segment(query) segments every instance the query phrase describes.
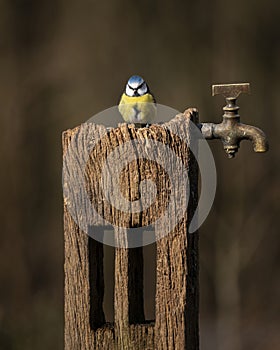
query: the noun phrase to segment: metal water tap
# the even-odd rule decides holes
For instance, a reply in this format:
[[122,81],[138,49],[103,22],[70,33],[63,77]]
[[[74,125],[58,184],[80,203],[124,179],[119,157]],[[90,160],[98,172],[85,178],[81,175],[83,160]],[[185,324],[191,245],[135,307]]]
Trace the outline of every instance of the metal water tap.
[[268,149],[268,143],[265,135],[263,131],[256,127],[240,123],[240,117],[238,113],[239,108],[236,104],[236,101],[240,93],[250,93],[250,83],[242,83],[240,84],[228,84],[212,85],[212,96],[223,94],[227,104],[223,108],[224,113],[222,122],[218,124],[212,123],[200,123],[199,127],[203,135],[207,139],[221,139],[225,150],[229,158],[233,158],[238,150],[240,143],[243,139],[247,139],[251,141],[255,152],[266,152]]

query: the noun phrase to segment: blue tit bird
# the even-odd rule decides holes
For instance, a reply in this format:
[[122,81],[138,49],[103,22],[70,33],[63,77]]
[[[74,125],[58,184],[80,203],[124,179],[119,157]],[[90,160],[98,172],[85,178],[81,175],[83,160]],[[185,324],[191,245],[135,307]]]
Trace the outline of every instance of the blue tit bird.
[[126,85],[125,90],[121,97],[118,107],[119,111],[126,123],[134,123],[138,127],[149,125],[155,117],[156,113],[156,104],[154,96],[151,93],[147,84],[141,76],[135,75],[129,78]]

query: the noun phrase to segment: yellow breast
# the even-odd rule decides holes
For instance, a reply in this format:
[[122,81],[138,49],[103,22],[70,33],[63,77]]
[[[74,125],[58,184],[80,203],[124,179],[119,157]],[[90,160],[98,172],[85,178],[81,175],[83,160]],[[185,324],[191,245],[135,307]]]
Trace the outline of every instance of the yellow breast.
[[119,105],[119,110],[124,120],[128,123],[148,123],[152,121],[155,117],[156,112],[156,108],[155,101],[153,95],[148,93],[141,96],[135,97],[131,97],[124,94],[122,96]]

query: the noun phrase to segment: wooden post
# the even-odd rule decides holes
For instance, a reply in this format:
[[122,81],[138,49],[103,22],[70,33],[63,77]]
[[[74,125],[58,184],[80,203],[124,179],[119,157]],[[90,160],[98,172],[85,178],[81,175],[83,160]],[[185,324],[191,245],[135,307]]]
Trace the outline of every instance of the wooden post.
[[[159,125],[155,124],[147,128],[135,128],[134,125],[120,124],[118,128],[107,130],[102,126],[89,124],[63,132],[63,149],[65,155],[69,148],[81,147],[80,139],[84,140],[84,135],[102,135],[92,151],[86,164],[85,173],[87,192],[96,211],[114,227],[116,245],[115,256],[114,324],[107,323],[103,311],[104,284],[103,265],[103,244],[86,235],[73,218],[67,198],[64,202],[65,278],[65,350],[119,349],[199,350],[198,319],[198,233],[188,233],[188,226],[197,205],[197,188],[198,174],[196,161],[189,147],[190,138],[189,127],[190,120],[197,122],[197,113],[195,109],[191,109],[177,116],[167,123]],[[125,213],[109,204],[108,199],[102,198],[102,190],[100,186],[101,171],[108,155],[118,146],[133,140],[147,140],[143,143],[135,143],[134,150],[137,161],[132,162],[124,169],[120,181],[122,195],[129,201],[135,201],[140,198],[139,189],[140,183],[147,179],[152,180],[156,186],[156,202],[140,212]],[[172,150],[187,170],[190,186],[188,208],[180,220],[167,235],[163,235],[166,221],[160,221],[170,198],[170,178],[160,162],[149,161],[149,140],[159,142]],[[153,224],[156,238],[156,277],[155,320],[149,322],[145,319],[143,299],[143,258],[142,247],[134,248],[121,248],[123,241],[131,239],[129,229]],[[104,221],[97,219],[91,227],[92,232],[102,238]],[[71,171],[71,158],[67,165],[67,171]],[[185,141],[179,138],[176,130],[185,137]],[[172,215],[176,216],[178,208],[174,207]],[[157,156],[160,160],[162,155],[159,147]],[[139,156],[147,151],[147,159]],[[176,190],[178,195],[182,190],[179,186]],[[75,162],[80,161],[75,154]],[[113,168],[110,176],[114,176]]]

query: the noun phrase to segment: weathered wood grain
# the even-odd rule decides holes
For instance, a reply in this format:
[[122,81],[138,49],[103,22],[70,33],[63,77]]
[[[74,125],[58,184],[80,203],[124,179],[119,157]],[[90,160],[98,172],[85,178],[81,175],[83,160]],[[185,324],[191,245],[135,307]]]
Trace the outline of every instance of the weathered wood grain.
[[[120,124],[118,128],[108,130],[104,127],[93,124],[86,124],[63,133],[63,144],[64,156],[71,147],[75,155],[68,161],[64,170],[70,172],[72,164],[83,166],[86,191],[91,203],[99,215],[90,220],[90,231],[92,236],[102,237],[102,225],[111,224],[115,226],[114,238],[116,243],[115,258],[114,324],[106,323],[102,305],[104,293],[103,258],[103,244],[91,238],[83,232],[85,217],[73,217],[73,208],[66,197],[64,205],[65,275],[65,350],[114,349],[177,349],[198,350],[198,233],[188,234],[188,224],[197,204],[197,165],[189,149],[189,122],[192,118],[196,122],[197,114],[195,110],[188,110],[183,114],[179,115],[167,123],[160,125],[153,125],[148,128],[135,128],[134,125]],[[159,219],[154,229],[157,238],[156,269],[155,322],[145,322],[143,296],[143,255],[142,248],[120,248],[132,238],[128,228],[141,227],[154,224]],[[170,176],[161,162],[169,155],[161,148],[155,149],[150,140],[160,143],[169,147],[186,167],[190,182],[190,197],[187,211],[167,236],[163,235],[167,219],[160,221],[167,207],[172,194]],[[115,175],[114,166],[108,157],[114,151],[114,162],[121,162],[122,145],[131,140],[141,141],[128,150],[136,157],[122,171],[119,180],[122,195],[129,202],[136,202],[141,198],[140,187],[145,191],[149,190],[150,180],[155,184],[155,197],[153,203],[137,212],[127,212],[110,204],[111,191],[105,199],[101,182],[109,183]],[[95,146],[90,152],[89,159],[84,160],[78,156],[88,147],[89,137],[96,138]],[[105,179],[102,170],[106,163],[109,169]],[[179,209],[180,202],[172,208],[174,216]],[[178,136],[178,132],[186,137],[184,143]],[[155,160],[149,159],[153,146]],[[179,197],[182,190],[180,184],[176,190]],[[79,193],[72,195],[79,200]],[[70,184],[64,184],[70,192]],[[176,168],[172,168],[172,172],[176,173]],[[77,175],[77,182],[82,180]]]

